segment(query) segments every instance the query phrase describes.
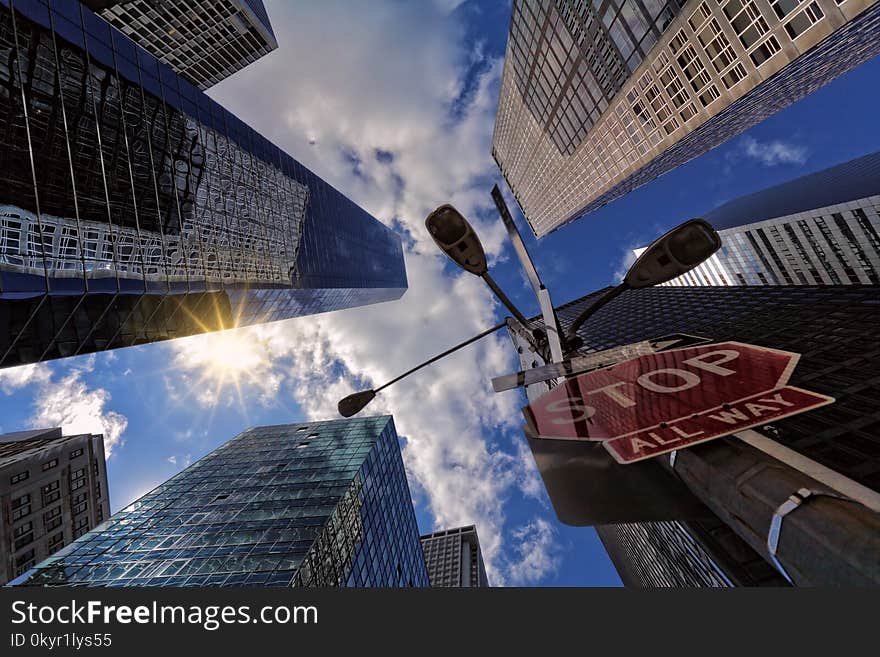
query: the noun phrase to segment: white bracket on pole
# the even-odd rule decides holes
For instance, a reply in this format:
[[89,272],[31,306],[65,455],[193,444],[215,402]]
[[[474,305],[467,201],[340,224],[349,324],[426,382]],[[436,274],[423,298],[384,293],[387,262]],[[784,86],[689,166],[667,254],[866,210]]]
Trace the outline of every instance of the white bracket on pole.
[[754,430],[748,429],[732,434],[737,438],[749,445],[821,483],[845,497],[861,504],[875,512],[880,513],[880,493],[873,490],[769,438]]

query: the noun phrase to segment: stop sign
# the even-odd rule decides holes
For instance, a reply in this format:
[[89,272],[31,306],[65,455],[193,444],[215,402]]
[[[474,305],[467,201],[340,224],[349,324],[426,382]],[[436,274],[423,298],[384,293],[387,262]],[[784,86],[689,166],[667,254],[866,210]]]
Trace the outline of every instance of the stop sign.
[[594,441],[606,441],[669,423],[784,386],[798,361],[799,354],[736,342],[727,342],[691,347],[645,355],[570,379],[533,401],[523,411],[533,433],[543,438]]

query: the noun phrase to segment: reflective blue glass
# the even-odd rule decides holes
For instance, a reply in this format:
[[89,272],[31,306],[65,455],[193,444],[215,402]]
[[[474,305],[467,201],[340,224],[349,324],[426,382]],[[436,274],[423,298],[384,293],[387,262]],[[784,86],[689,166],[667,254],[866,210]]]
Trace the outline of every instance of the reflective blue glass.
[[429,583],[408,485],[391,416],[251,428],[212,452],[14,581],[12,585],[167,586],[342,586],[425,587]]
[[9,366],[396,299],[405,292],[407,284],[400,238],[376,219],[83,6],[57,1],[50,16],[45,4],[17,1],[0,11],[0,101],[0,367]]

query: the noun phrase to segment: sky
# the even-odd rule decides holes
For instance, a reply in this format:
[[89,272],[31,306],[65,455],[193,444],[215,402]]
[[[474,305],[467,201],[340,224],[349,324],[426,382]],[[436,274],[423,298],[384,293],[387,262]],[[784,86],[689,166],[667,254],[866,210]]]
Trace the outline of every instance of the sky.
[[[470,219],[484,243],[495,279],[528,316],[539,312],[488,194],[495,183],[503,184],[489,152],[511,5],[506,0],[393,0],[300,2],[268,0],[266,4],[280,48],[211,89],[210,95],[403,236],[409,289],[400,301],[0,371],[0,432],[62,425],[66,433],[104,433],[112,511],[116,511],[250,426],[335,418],[335,401],[354,390],[378,386],[423,360],[501,321],[506,313],[479,280],[454,268],[437,250],[424,227],[424,217],[439,204],[452,203]],[[518,586],[616,586],[621,584],[593,529],[563,526],[555,516],[520,430],[522,392],[492,393],[490,378],[519,369],[513,348],[503,333],[484,340],[382,392],[369,411],[394,415],[421,532],[476,523],[492,585]],[[515,205],[511,206],[526,243],[557,305],[620,280],[633,251],[673,226],[737,197],[880,149],[875,113],[880,105],[880,60],[875,58],[734,139],[569,226],[536,241]]]

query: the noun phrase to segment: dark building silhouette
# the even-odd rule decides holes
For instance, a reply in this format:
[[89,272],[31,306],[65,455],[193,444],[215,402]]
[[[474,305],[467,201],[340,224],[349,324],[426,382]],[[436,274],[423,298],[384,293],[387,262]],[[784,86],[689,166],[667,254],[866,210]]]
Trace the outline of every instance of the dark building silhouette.
[[[874,491],[880,490],[880,421],[875,413],[880,395],[880,352],[874,346],[880,338],[880,287],[871,285],[822,286],[659,287],[628,291],[592,316],[578,331],[587,353],[681,332],[722,341],[732,340],[796,352],[802,355],[789,383],[835,397],[836,403],[757,428],[762,434]],[[765,557],[736,531],[707,508],[690,507],[666,517],[654,513],[652,499],[682,485],[658,462],[669,455],[645,461],[642,469],[618,465],[597,445],[535,439],[529,441],[555,508],[571,524],[594,524],[624,582],[636,586],[787,585],[787,581]],[[525,369],[544,362],[539,350],[534,352],[523,331],[513,325],[512,335]],[[561,306],[558,311],[563,330],[600,292]],[[730,436],[687,449],[709,457],[717,442],[737,441]],[[615,523],[590,520],[606,514],[631,513],[629,521]],[[545,383],[528,386],[529,398],[535,398],[548,389]],[[604,487],[591,489],[599,479]]]

